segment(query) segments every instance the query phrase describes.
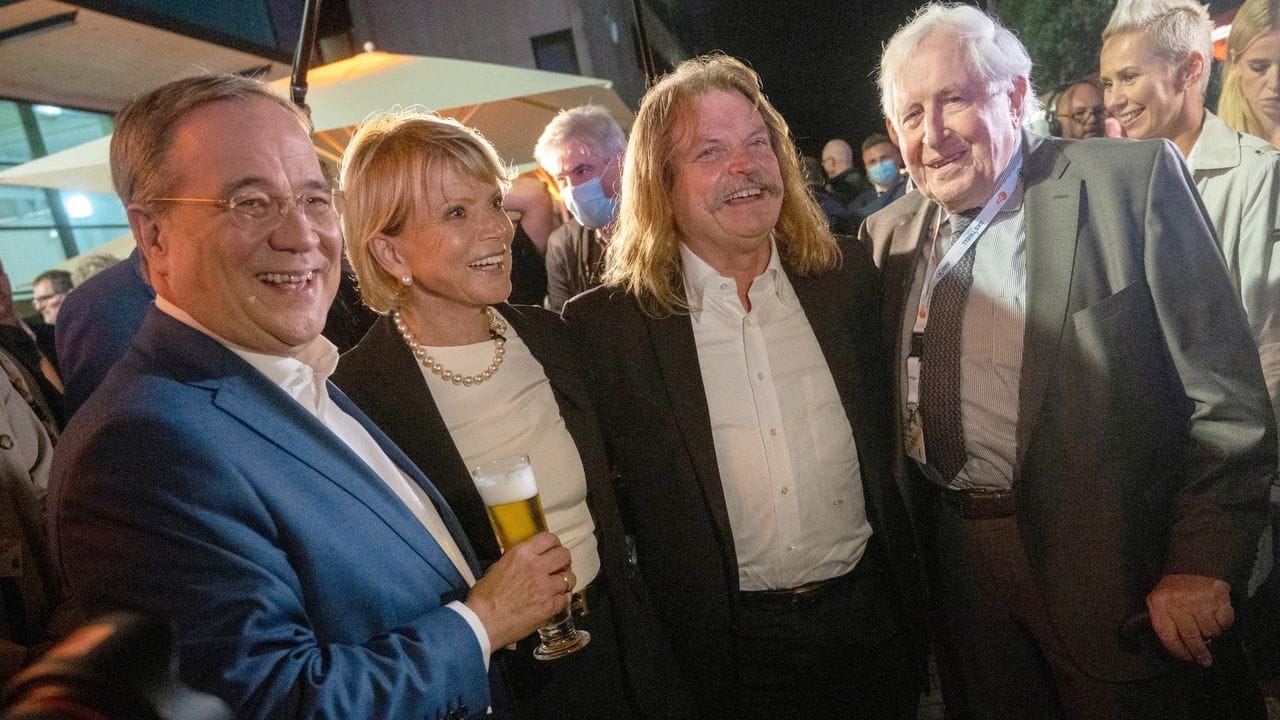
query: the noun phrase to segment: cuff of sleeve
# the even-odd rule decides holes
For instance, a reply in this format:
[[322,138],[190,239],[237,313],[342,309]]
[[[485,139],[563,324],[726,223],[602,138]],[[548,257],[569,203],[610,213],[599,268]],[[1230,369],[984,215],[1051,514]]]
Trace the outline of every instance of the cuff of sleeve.
[[449,602],[445,607],[458,613],[467,623],[476,637],[483,659],[486,672],[488,672],[490,663],[490,656],[492,652],[491,642],[486,630],[477,615],[463,603],[459,601]]

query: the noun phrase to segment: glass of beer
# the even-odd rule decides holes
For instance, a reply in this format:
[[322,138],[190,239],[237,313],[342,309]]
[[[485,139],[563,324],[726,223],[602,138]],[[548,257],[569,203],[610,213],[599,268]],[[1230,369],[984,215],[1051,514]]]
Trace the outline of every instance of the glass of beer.
[[[518,455],[487,463],[472,470],[472,477],[484,504],[501,549],[505,552],[519,543],[548,529],[531,465],[527,455]],[[586,646],[590,640],[589,633],[575,629],[570,604],[566,602],[566,607],[538,630],[540,641],[534,652],[535,659],[550,660],[566,656]]]

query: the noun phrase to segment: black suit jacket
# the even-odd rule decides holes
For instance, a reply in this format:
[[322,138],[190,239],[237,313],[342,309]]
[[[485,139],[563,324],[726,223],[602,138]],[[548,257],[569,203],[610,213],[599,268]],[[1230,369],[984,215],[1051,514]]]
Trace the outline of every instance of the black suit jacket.
[[[677,690],[670,651],[657,629],[652,607],[630,559],[615,497],[607,476],[608,467],[599,428],[576,360],[566,341],[566,331],[558,317],[542,308],[504,305],[497,308],[523,340],[548,377],[563,420],[578,449],[587,480],[589,509],[595,522],[602,573],[614,614],[614,620],[633,699],[642,717],[686,717],[686,711]],[[481,498],[413,356],[388,318],[379,319],[357,346],[343,356],[332,379],[421,468],[429,468],[436,485],[456,515],[485,568],[498,559],[500,551]],[[517,652],[527,656],[532,649],[522,647]]]
[[[704,701],[730,708],[735,698],[714,695],[715,688],[730,688],[734,670],[733,628],[737,609],[738,570],[734,543],[718,468],[707,402],[690,318],[686,314],[653,319],[642,312],[633,296],[616,286],[603,286],[573,299],[563,313],[579,345],[616,473],[624,521],[636,539],[640,569],[668,632],[683,674],[701,688]],[[868,516],[898,584],[910,631],[921,629],[919,567],[902,499],[892,478],[893,438],[889,370],[881,329],[881,294],[879,276],[863,246],[845,241],[841,268],[811,277],[788,275],[828,364],[853,433],[859,456]]]

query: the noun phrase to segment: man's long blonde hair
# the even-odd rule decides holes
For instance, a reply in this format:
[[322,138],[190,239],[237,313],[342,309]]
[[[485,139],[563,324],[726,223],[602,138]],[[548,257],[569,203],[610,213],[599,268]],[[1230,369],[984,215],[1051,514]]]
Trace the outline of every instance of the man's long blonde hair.
[[636,297],[643,312],[654,317],[686,313],[691,310],[683,290],[679,246],[683,239],[674,222],[672,189],[676,181],[672,164],[680,122],[692,119],[694,100],[712,91],[740,92],[759,111],[767,127],[781,173],[784,200],[774,232],[781,263],[789,274],[804,276],[835,268],[840,260],[839,249],[823,214],[812,198],[803,179],[798,154],[786,122],[764,96],[758,74],[736,59],[716,54],[688,60],[646,92],[635,122],[626,154],[618,229],[610,245],[605,281],[621,285]]

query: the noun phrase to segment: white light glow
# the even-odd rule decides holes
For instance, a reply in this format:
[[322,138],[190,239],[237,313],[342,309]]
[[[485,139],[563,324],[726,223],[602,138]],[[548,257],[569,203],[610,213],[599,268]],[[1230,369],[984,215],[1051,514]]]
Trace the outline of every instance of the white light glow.
[[62,108],[56,106],[40,104],[32,105],[32,111],[38,114],[49,116],[58,116],[62,114],[63,110]]
[[90,217],[94,214],[94,209],[91,201],[86,195],[80,194],[73,194],[64,198],[64,206],[69,217],[73,219],[82,219]]

